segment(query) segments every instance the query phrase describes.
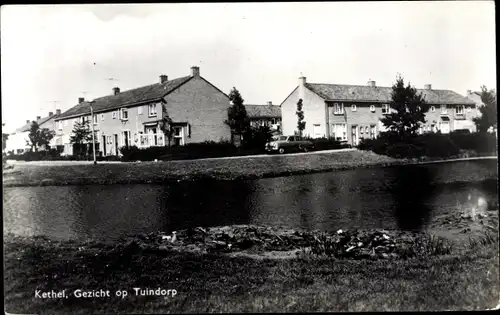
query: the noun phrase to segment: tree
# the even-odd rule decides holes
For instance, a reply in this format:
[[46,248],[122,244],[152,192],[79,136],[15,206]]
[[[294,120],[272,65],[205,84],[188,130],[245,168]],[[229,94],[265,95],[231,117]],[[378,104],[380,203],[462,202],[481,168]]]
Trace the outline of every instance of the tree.
[[161,130],[162,130],[168,142],[168,147],[171,147],[171,141],[174,135],[174,128],[172,127],[173,121],[169,116],[167,111],[166,108],[166,104],[162,103],[162,119],[160,122],[159,126]]
[[55,132],[50,130],[46,128],[40,128],[38,124],[34,120],[30,126],[30,130],[28,136],[27,144],[36,152],[43,146],[48,146],[50,142],[55,135]]
[[90,120],[84,120],[82,121],[77,121],[74,126],[72,131],[72,135],[70,137],[70,143],[76,147],[77,154],[84,154],[83,145],[92,142],[92,131],[90,125]]
[[409,84],[405,87],[403,78],[399,75],[396,82],[392,87],[391,101],[389,105],[392,110],[381,119],[380,119],[384,126],[394,133],[402,140],[416,135],[419,129],[420,125],[426,122],[425,118],[425,114],[429,109],[430,105],[426,103],[424,98],[421,93],[417,94],[417,90]]
[[[6,148],[6,143],[8,139],[9,135],[5,133],[2,133],[2,150],[3,152]],[[2,126],[5,126],[5,123],[2,123]]]
[[244,104],[243,106],[244,101],[239,91],[235,87],[229,92],[229,97],[233,105],[228,109],[228,118],[225,122],[231,129],[233,133],[242,135],[248,132],[250,125],[250,120],[247,113]]
[[303,105],[303,100],[301,99],[300,98],[297,104],[297,109],[296,114],[298,118],[297,125],[298,133],[301,137],[303,132],[303,131],[305,128],[306,122],[302,120],[304,120],[304,114],[302,109]]
[[490,128],[497,129],[497,96],[495,90],[488,90],[486,86],[482,85],[481,88],[481,100],[485,106],[479,107],[480,115],[481,116],[473,118],[473,120],[479,132],[487,132]]

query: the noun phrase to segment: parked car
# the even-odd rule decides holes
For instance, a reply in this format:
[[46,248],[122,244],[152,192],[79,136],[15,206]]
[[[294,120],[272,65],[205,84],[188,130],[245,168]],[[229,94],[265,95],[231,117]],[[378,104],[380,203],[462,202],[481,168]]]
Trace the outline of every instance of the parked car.
[[304,140],[299,136],[274,136],[272,140],[266,144],[266,148],[265,148],[267,152],[277,152],[281,154],[286,153],[284,152],[301,151],[306,152],[310,150],[314,149],[314,144],[310,141]]

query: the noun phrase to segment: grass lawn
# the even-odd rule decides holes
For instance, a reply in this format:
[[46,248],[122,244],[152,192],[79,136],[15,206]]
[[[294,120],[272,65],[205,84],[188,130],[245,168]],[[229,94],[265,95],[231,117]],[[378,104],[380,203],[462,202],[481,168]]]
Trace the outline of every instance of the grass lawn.
[[405,160],[399,160],[365,151],[346,151],[342,152],[335,152],[293,155],[282,155],[233,159],[156,162],[72,165],[32,165],[28,164],[18,165],[4,172],[3,186],[48,185],[91,184],[102,184],[151,183],[162,183],[170,181],[208,178],[225,179],[255,178],[279,176],[364,167],[403,164]]
[[[79,249],[80,244],[69,242],[62,243],[12,237],[5,239],[4,285],[5,291],[5,310],[10,313],[66,314],[117,313],[268,312],[365,311],[427,311],[450,310],[482,310],[496,306],[499,300],[498,246],[492,244],[460,250],[450,255],[402,260],[338,260],[331,258],[255,259],[214,254],[181,253],[163,249],[145,249],[138,251],[112,245],[86,245],[84,249]],[[175,297],[135,296],[133,287],[174,289],[178,292]],[[112,296],[108,298],[77,298],[70,294],[76,289],[93,290],[110,290]],[[60,291],[65,288],[70,296],[66,299],[42,299],[33,297],[36,289]],[[129,294],[125,299],[113,296],[115,290],[127,290]]]

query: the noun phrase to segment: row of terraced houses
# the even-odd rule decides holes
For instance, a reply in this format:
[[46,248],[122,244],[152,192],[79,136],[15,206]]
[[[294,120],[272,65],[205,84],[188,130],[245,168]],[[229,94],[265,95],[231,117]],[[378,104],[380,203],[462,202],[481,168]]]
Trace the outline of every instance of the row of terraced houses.
[[[64,112],[57,111],[44,118],[38,117],[36,121],[43,127],[53,129],[56,135],[52,141],[51,146],[58,146],[66,156],[74,153],[70,139],[76,121],[92,120],[97,134],[96,144],[98,153],[103,156],[118,155],[120,147],[133,145],[138,147],[165,146],[166,140],[158,125],[165,114],[173,120],[174,133],[172,143],[178,145],[208,141],[230,141],[232,132],[225,122],[228,109],[231,105],[228,95],[201,76],[199,67],[191,67],[189,75],[171,80],[165,75],[160,75],[157,83],[124,91],[115,86],[111,94],[89,101],[79,98],[77,104]],[[356,146],[362,138],[376,137],[384,128],[379,119],[390,110],[391,87],[378,87],[374,81],[369,81],[367,85],[351,85],[308,83],[305,77],[300,77],[298,84],[279,106],[269,102],[265,105],[245,105],[253,126],[268,125],[277,133],[291,135],[295,133],[297,124],[296,105],[299,99],[303,99],[303,108],[306,124],[304,135],[312,137],[332,137]],[[430,105],[430,109],[426,116],[427,122],[421,128],[421,132],[437,132],[448,133],[454,130],[467,129],[473,132],[475,128],[472,118],[478,115],[477,106],[481,105],[477,92],[468,91],[468,96],[463,96],[453,91],[432,89],[431,85],[427,85],[419,90]],[[11,135],[14,140],[7,142],[7,151],[18,153],[28,149],[25,142],[30,124],[27,120],[27,124]],[[94,114],[91,118],[91,105]]]

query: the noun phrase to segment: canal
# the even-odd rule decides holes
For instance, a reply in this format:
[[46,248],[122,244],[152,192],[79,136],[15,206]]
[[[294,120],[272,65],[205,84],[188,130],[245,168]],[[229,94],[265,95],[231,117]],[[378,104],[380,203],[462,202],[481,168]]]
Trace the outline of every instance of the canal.
[[485,206],[490,202],[497,200],[497,159],[422,165],[362,169],[252,180],[180,182],[172,185],[94,185],[72,186],[11,187],[4,188],[3,203],[4,231],[20,235],[44,235],[57,239],[71,239],[100,238],[109,240],[123,236],[158,231],[169,231],[198,226],[213,226],[235,224],[279,225],[296,228],[325,230],[360,228],[376,228],[410,230],[424,230],[435,216],[446,212],[465,210]]

